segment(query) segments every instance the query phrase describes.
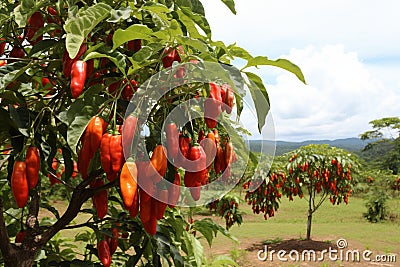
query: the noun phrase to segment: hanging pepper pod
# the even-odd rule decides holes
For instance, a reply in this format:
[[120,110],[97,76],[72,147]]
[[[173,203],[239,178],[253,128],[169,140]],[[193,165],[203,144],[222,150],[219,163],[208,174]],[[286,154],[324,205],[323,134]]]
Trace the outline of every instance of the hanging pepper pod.
[[15,161],[11,177],[11,187],[14,198],[19,208],[23,208],[26,204],[28,200],[29,196],[29,188],[28,181],[26,175],[26,165],[24,161]]
[[178,155],[179,143],[179,133],[177,127],[175,123],[170,123],[166,125],[165,129],[167,141],[167,147],[168,155],[170,159],[176,159]]
[[37,147],[32,146],[27,149],[25,162],[26,164],[26,175],[28,180],[29,188],[29,189],[33,189],[37,185],[39,177],[40,165],[40,158],[39,153]]
[[177,187],[181,185],[181,180],[179,172],[176,172],[175,175],[173,183],[169,189],[168,190],[168,205],[170,208],[174,208],[178,201],[180,196],[180,187]]
[[75,99],[79,97],[83,91],[86,79],[87,67],[87,63],[83,61],[79,60],[78,60],[73,63],[71,70],[71,82],[70,86],[72,97]]
[[116,135],[112,135],[110,139],[110,145],[111,165],[111,171],[116,174],[119,173],[123,165],[125,160],[123,152],[122,141],[122,135],[118,134]]
[[103,265],[103,266],[108,267],[110,266],[112,261],[111,259],[111,255],[109,246],[106,240],[102,240],[98,243],[97,247],[98,251],[98,256]]
[[132,206],[137,193],[137,174],[138,172],[137,167],[135,162],[128,161],[123,165],[120,176],[120,184],[121,194],[125,208],[129,210]]
[[[95,209],[96,209],[98,217],[101,219],[103,219],[107,213],[108,207],[108,194],[107,190],[104,189],[96,193],[92,198],[93,204]],[[104,183],[103,179],[96,179],[95,181],[90,184],[91,188],[95,188],[100,187],[104,185]]]
[[64,51],[63,60],[62,59],[63,67],[63,74],[65,78],[67,78],[71,77],[71,71],[73,63],[79,59],[86,51],[86,44],[82,44],[77,54],[74,59],[71,59],[67,50]]
[[125,121],[122,128],[122,137],[123,147],[125,151],[126,149],[125,156],[130,155],[131,148],[137,126],[137,117],[133,115],[129,115],[125,120]]
[[154,149],[150,161],[151,164],[149,164],[147,171],[152,179],[154,183],[158,183],[162,178],[165,174],[167,170],[167,164],[168,162],[166,154],[167,153],[165,147],[162,145],[157,145]]
[[42,40],[43,39],[43,35],[42,34],[38,36],[34,40],[33,38],[38,30],[44,27],[44,23],[43,16],[41,12],[37,11],[30,16],[32,17],[29,17],[27,22],[25,35],[27,40],[33,45]]

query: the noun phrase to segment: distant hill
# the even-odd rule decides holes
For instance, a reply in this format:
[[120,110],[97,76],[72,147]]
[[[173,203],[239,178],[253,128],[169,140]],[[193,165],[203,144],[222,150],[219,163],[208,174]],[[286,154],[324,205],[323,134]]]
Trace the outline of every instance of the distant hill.
[[[362,140],[358,138],[344,138],[346,139],[326,140],[311,140],[300,142],[276,141],[276,150],[275,155],[281,155],[285,153],[289,152],[303,146],[311,144],[328,144],[328,145],[344,149],[350,152],[359,154],[366,145],[375,140]],[[260,151],[261,144],[264,148],[266,147],[270,147],[272,143],[271,141],[261,140],[249,140],[251,151]]]

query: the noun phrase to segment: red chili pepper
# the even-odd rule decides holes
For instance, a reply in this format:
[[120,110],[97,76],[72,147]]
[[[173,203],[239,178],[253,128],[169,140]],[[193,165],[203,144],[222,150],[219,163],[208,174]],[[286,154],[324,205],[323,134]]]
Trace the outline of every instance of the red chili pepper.
[[151,196],[148,195],[144,190],[140,190],[140,205],[139,203],[140,209],[140,218],[143,224],[144,224],[150,221],[152,213],[152,209]]
[[98,254],[99,258],[103,265],[103,266],[108,267],[110,266],[112,261],[111,259],[111,255],[109,246],[106,240],[101,240],[98,244],[97,249],[98,247]]
[[233,153],[233,146],[232,142],[228,141],[225,147],[224,154],[225,162],[226,166],[230,165],[232,161]]
[[110,145],[111,165],[111,171],[116,174],[120,171],[123,165],[125,160],[123,152],[122,141],[122,135],[112,135],[110,141]]
[[24,230],[20,230],[22,231],[18,232],[15,238],[15,243],[22,243],[24,240],[26,236],[26,231]]
[[191,147],[189,152],[188,159],[195,162],[194,163],[189,166],[194,168],[190,171],[195,172],[199,172],[205,169],[206,169],[206,156],[204,150],[201,146],[196,146],[196,145]]
[[167,147],[168,155],[170,159],[176,159],[178,155],[179,143],[179,133],[177,127],[175,123],[170,123],[166,125],[165,129],[167,141]]
[[153,181],[154,183],[158,183],[166,173],[168,160],[167,159],[166,152],[167,154],[165,147],[162,145],[157,145],[154,149],[150,161],[151,164],[149,164],[147,172]]
[[[48,176],[50,180],[50,186],[53,186],[55,184],[59,184],[60,182],[59,180],[55,178],[52,174],[48,173],[47,177]],[[57,171],[59,164],[58,160],[55,158],[53,158],[52,164],[52,168],[54,171],[55,172]],[[56,173],[57,178],[61,178],[61,174],[60,173]]]
[[79,172],[80,172],[83,179],[86,179],[88,176],[88,170],[91,158],[93,156],[91,153],[89,140],[85,140],[87,141],[83,141],[81,150],[79,151],[78,156],[78,160],[77,164]]
[[[10,52],[9,57],[12,58],[21,58],[25,57],[25,53],[23,49],[20,47],[15,46],[15,48],[14,46]],[[17,61],[19,60],[14,59],[11,59],[7,60],[8,65],[9,64]]]
[[179,166],[183,166],[187,159],[189,152],[191,139],[190,137],[186,137],[182,135],[180,135],[179,138],[179,145],[180,153],[178,153],[178,160],[177,165]]
[[221,88],[217,85],[214,83],[210,83],[210,94],[209,98],[204,101],[204,116],[206,124],[208,128],[215,128],[217,124],[216,118],[218,117],[222,110],[221,107],[222,103],[221,92]]
[[137,190],[134,196],[133,203],[131,207],[129,209],[129,213],[131,218],[135,218],[138,214],[139,210],[139,194],[138,190]]
[[233,91],[231,87],[229,85],[225,85],[226,87],[226,94],[224,99],[223,100],[226,105],[222,105],[224,106],[227,113],[230,114],[234,105],[234,100],[235,96]]
[[132,206],[134,204],[134,200],[137,193],[137,174],[138,172],[137,167],[135,162],[125,162],[125,163],[122,168],[120,176],[120,186],[121,194],[125,208],[129,210]]
[[[107,190],[104,189],[96,193],[92,198],[93,205],[97,212],[97,214],[100,219],[104,218],[107,213],[108,207],[108,194]],[[104,183],[103,179],[96,179],[95,181],[90,184],[91,188],[95,188],[100,187],[104,185]]]
[[136,92],[138,88],[138,84],[137,81],[133,80],[130,80],[130,84],[129,82],[124,88],[121,94],[121,99],[129,101],[133,96],[134,92]]
[[[226,84],[223,84],[221,87],[221,97],[222,101],[224,101],[226,96],[227,88],[230,85]],[[221,105],[222,112],[223,111],[225,110],[225,105]]]
[[24,161],[15,161],[13,168],[13,171],[11,177],[11,186],[13,195],[16,201],[19,208],[23,208],[26,204],[28,200],[29,196],[29,190],[28,181],[26,175],[26,165]]
[[207,168],[211,165],[214,159],[216,152],[216,147],[215,136],[213,132],[209,132],[206,137],[206,139],[202,142],[200,143],[203,148],[206,155],[206,160]]
[[63,57],[63,73],[64,77],[68,78],[71,77],[71,71],[73,63],[79,59],[86,51],[86,44],[82,44],[77,54],[74,59],[71,59],[67,50],[65,50]]
[[94,69],[94,59],[89,59],[91,60],[86,61],[87,65],[86,72],[86,78],[90,78],[92,76]]
[[44,22],[42,13],[37,11],[32,16],[28,18],[25,35],[28,41],[33,45],[39,41],[41,41],[43,39],[43,35],[41,35],[37,36],[37,38],[33,40],[33,38],[38,30],[44,27]]
[[127,153],[124,154],[129,155],[131,150],[132,142],[133,141],[136,130],[137,124],[137,117],[133,115],[129,115],[126,119],[123,125],[122,130],[122,139],[124,151],[125,149]]
[[39,177],[40,163],[40,158],[39,153],[37,147],[32,146],[27,149],[25,162],[26,164],[26,174],[28,182],[29,188],[30,189],[32,189],[37,185]]
[[[185,172],[184,183],[185,181],[185,186],[192,187],[198,187],[202,185],[200,184],[205,184],[208,178],[207,174],[208,174],[206,167],[206,156],[204,151],[201,146],[192,146],[190,150],[188,159],[194,162],[191,167],[193,167],[195,171],[192,172],[188,171]],[[190,191],[194,200],[197,201],[200,197],[200,188],[194,188],[189,190]]]
[[154,213],[156,217],[157,220],[159,220],[163,218],[167,206],[168,198],[168,190],[164,189],[158,189],[156,193],[157,195],[157,199],[153,198],[152,199],[153,207],[155,207],[154,209]]
[[154,183],[148,170],[150,163],[150,161],[136,161],[136,163],[138,170],[138,185],[139,183],[141,189],[146,191],[149,194],[153,194],[154,190]]
[[204,130],[200,130],[198,134],[198,138],[197,143],[199,143],[200,145],[201,141],[203,141],[205,138],[205,134]]
[[144,228],[146,232],[153,236],[156,234],[157,220],[154,214],[152,214],[147,222],[143,223]]
[[49,6],[48,6],[47,10],[50,14],[54,16],[58,15],[58,13],[53,7]]
[[4,54],[6,44],[5,39],[6,38],[0,38],[0,56]]
[[71,70],[71,83],[70,85],[72,96],[75,99],[80,96],[84,88],[85,83],[86,79],[87,63],[83,61],[79,60],[78,60],[73,63]]
[[73,164],[73,169],[72,178],[76,178],[77,174],[79,171],[78,170],[78,166],[77,162],[74,161]]
[[[162,61],[164,68],[167,68],[172,66],[172,64],[174,61],[181,62],[181,59],[177,50],[172,48],[173,47],[169,47],[164,50],[164,56],[162,60]],[[183,51],[182,47],[178,48],[182,51]]]
[[115,252],[118,246],[118,243],[119,233],[117,228],[112,228],[111,230],[112,236],[105,236],[105,239],[109,246],[110,252],[111,257]]
[[216,173],[217,174],[218,174],[223,171],[224,171],[225,167],[224,169],[225,162],[224,153],[222,148],[218,143],[217,147],[216,154],[214,162],[214,169]]
[[141,48],[141,39],[136,39],[134,40],[128,41],[128,50],[136,52],[140,50]]
[[89,122],[86,128],[86,131],[84,139],[88,141],[90,146],[90,154],[89,158],[92,158],[93,156],[99,148],[101,143],[101,140],[105,131],[107,127],[107,123],[102,118],[98,116],[94,116]]
[[200,186],[202,185],[199,183],[195,183],[189,190],[191,194],[194,201],[198,201],[200,198],[201,190]]
[[171,208],[174,208],[178,201],[180,196],[180,188],[175,186],[180,186],[181,184],[180,174],[177,172],[176,171],[173,183],[169,189],[168,190],[168,201],[169,205],[167,205]]
[[115,175],[111,175],[112,171],[111,164],[110,142],[112,135],[111,133],[105,133],[102,137],[100,147],[100,157],[101,165],[104,171],[107,175],[107,179],[111,181],[110,177],[112,176],[114,179]]

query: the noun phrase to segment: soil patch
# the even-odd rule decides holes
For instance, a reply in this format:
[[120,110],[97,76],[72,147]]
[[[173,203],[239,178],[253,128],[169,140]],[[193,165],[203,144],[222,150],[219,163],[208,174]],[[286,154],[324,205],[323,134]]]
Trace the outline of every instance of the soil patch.
[[329,241],[306,240],[290,239],[291,240],[286,240],[275,242],[267,242],[257,243],[245,249],[248,251],[253,251],[263,249],[267,244],[269,251],[273,250],[277,251],[282,250],[288,251],[295,250],[299,252],[306,250],[321,251],[326,250],[330,250],[328,248],[337,249],[337,244]]

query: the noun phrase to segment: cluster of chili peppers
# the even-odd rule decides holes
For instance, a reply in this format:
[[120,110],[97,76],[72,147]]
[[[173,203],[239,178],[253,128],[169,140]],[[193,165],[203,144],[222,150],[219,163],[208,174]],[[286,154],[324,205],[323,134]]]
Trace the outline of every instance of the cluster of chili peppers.
[[11,178],[11,186],[13,195],[19,208],[23,208],[26,204],[28,200],[29,196],[29,190],[35,188],[37,184],[39,179],[40,163],[40,158],[38,149],[34,146],[30,146],[26,151],[26,156],[25,161],[19,160],[15,161]]

